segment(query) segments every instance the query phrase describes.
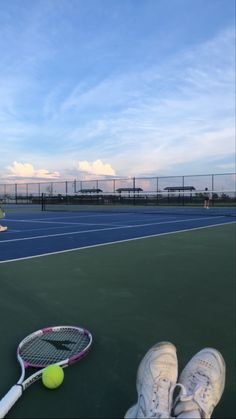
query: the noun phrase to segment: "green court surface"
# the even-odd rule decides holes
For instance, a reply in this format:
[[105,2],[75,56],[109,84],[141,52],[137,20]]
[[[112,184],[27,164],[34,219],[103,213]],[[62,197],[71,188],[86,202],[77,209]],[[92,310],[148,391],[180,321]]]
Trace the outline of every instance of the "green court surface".
[[94,342],[91,352],[80,362],[66,369],[64,383],[59,389],[51,391],[44,388],[40,382],[35,383],[27,390],[7,416],[13,418],[122,418],[127,410],[136,400],[135,382],[138,364],[151,345],[162,340],[170,341],[176,345],[180,371],[191,357],[202,348],[209,346],[217,348],[224,356],[227,367],[226,388],[220,403],[212,414],[214,418],[235,418],[235,259],[236,250],[235,237],[235,224],[221,226],[86,249],[14,262],[0,264],[1,365],[0,395],[4,395],[8,389],[19,377],[20,370],[16,360],[15,353],[18,342],[28,334],[43,327],[55,325],[80,325],[88,328],[93,334]]

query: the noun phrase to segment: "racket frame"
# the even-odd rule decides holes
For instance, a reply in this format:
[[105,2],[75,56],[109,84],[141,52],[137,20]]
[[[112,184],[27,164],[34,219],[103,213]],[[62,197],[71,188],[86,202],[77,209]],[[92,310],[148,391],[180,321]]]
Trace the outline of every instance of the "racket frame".
[[[84,357],[89,351],[93,341],[91,333],[86,329],[81,327],[73,326],[57,326],[53,327],[49,327],[38,330],[32,333],[23,339],[18,346],[17,351],[17,359],[21,367],[21,376],[17,382],[0,401],[0,418],[4,417],[15,403],[21,396],[23,392],[27,388],[41,377],[45,368],[50,365],[32,364],[24,360],[21,356],[21,350],[24,345],[34,339],[35,337],[45,335],[49,332],[56,332],[62,330],[77,330],[81,333],[88,336],[89,340],[88,345],[84,349],[84,350],[64,360],[54,363],[54,365],[58,365],[64,368],[75,363]],[[40,369],[40,370],[31,375],[25,380],[25,373],[27,368],[30,367]]]

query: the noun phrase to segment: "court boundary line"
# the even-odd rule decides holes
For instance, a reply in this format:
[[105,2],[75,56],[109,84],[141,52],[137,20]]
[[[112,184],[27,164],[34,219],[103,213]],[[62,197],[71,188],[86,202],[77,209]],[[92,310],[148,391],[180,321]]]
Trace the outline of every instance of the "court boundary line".
[[218,227],[224,225],[233,224],[236,222],[234,221],[231,222],[211,225],[209,226],[194,227],[194,228],[179,230],[177,231],[167,232],[151,235],[138,237],[114,241],[112,242],[101,243],[70,249],[66,249],[59,251],[51,252],[38,255],[28,256],[20,258],[4,260],[5,261],[0,261],[0,264],[14,262],[42,257],[54,255],[63,253],[67,253],[75,251],[83,250],[91,248],[99,247],[104,246],[118,244],[125,242],[131,242],[129,241],[139,240],[162,236],[182,233],[209,228]]
[[40,220],[36,219],[28,220],[21,219],[23,220],[7,219],[9,220],[3,219],[8,222],[25,223],[30,223],[49,224],[57,224],[76,225],[111,225],[111,223],[99,223],[79,222],[61,221],[55,221],[55,218],[54,221],[50,220]]
[[[135,228],[152,226],[157,225],[161,225],[178,223],[207,220],[212,220],[212,217],[203,217],[205,218],[200,217],[202,218],[183,219],[163,221],[152,223],[148,223],[129,225],[124,225],[111,227],[86,230],[67,232],[61,233],[49,234],[27,237],[18,238],[2,240],[0,241],[0,245],[3,243],[22,241],[34,240],[48,238],[52,238],[56,237],[80,234],[99,232],[106,231],[123,229],[130,228]],[[219,217],[214,217],[217,218],[225,218],[222,216],[217,216]]]

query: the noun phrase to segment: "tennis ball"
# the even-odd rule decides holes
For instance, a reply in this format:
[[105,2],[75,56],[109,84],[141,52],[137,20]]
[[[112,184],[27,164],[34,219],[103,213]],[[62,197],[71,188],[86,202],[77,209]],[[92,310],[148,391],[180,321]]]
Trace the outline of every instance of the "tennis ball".
[[63,368],[58,365],[54,364],[56,365],[50,365],[43,370],[42,377],[42,381],[45,387],[46,387],[49,389],[55,389],[59,387],[62,383],[64,379],[64,373]]

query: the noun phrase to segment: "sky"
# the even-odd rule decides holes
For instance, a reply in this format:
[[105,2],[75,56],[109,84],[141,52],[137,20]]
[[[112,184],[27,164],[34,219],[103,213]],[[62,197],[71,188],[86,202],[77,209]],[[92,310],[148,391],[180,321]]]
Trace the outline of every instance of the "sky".
[[5,0],[0,1],[0,183],[69,179],[82,179],[116,177],[182,175],[235,172],[235,0]]

